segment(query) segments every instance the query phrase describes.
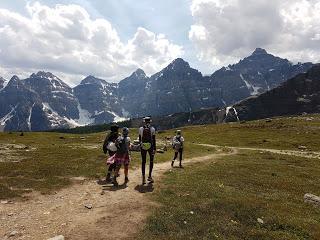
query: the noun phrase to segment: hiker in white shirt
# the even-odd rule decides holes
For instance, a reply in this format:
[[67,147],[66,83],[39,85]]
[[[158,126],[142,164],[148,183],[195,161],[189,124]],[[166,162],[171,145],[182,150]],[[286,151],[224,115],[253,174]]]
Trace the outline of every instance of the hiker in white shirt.
[[178,156],[179,154],[179,167],[182,168],[183,149],[184,145],[184,139],[182,135],[181,130],[177,130],[176,133],[176,134],[173,138],[172,142],[172,146],[174,150],[175,151],[173,160],[172,160],[171,165],[173,168],[174,162]]

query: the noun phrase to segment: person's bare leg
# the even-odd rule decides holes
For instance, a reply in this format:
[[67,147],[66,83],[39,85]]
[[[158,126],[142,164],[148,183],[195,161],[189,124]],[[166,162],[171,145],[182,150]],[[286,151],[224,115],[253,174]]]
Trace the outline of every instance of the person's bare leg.
[[121,165],[118,166],[118,164],[115,168],[115,174],[113,178],[113,182],[114,186],[118,186],[117,178],[119,171],[121,167]]
[[124,167],[125,182],[126,183],[130,182],[129,181],[128,174],[129,167],[129,164],[126,164]]

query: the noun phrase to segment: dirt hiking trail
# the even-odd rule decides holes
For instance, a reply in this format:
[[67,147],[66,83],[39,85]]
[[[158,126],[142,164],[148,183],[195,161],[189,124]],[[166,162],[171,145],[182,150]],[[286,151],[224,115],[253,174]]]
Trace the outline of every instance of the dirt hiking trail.
[[286,150],[272,149],[262,148],[242,147],[225,146],[206,144],[197,144],[197,145],[209,147],[218,148],[227,148],[233,150],[245,150],[254,151],[267,152],[271,153],[287,155],[300,157],[309,158],[315,158],[320,159],[320,152],[307,151],[303,150],[298,151],[296,150]]
[[[163,163],[155,164],[154,169],[154,176],[155,182],[154,186],[150,185],[141,186],[141,176],[140,167],[129,171],[129,176],[130,182],[126,185],[120,185],[124,182],[123,169],[119,178],[119,187],[116,188],[111,185],[100,185],[96,181],[79,178],[75,178],[75,184],[59,191],[52,195],[42,195],[38,193],[31,193],[27,202],[20,201],[4,204],[0,204],[0,240],[9,239],[22,239],[43,240],[59,235],[65,236],[65,239],[75,239],[79,240],[86,239],[132,239],[136,233],[143,228],[146,218],[152,209],[156,204],[150,201],[147,195],[151,193],[164,172],[171,169],[170,161]],[[238,150],[233,150],[227,153],[217,150],[216,153],[207,156],[184,160],[184,164],[194,163],[204,161],[217,159],[227,155],[235,154]]]

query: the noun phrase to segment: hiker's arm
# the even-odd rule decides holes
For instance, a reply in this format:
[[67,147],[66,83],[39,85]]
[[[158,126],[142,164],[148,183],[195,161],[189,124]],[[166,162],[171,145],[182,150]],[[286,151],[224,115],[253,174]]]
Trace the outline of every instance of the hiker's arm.
[[155,133],[152,137],[153,144],[154,150],[155,152],[156,150],[156,138]]
[[142,141],[141,131],[141,128],[139,128],[139,141],[140,145]]
[[108,140],[108,136],[106,136],[106,137],[103,144],[103,152],[106,154],[108,152],[107,147],[109,141]]

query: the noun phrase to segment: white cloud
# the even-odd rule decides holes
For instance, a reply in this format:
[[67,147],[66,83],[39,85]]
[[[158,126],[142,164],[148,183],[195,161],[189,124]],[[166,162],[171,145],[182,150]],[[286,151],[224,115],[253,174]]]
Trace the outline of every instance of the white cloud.
[[145,69],[148,75],[154,73],[166,64],[182,54],[182,47],[172,43],[162,35],[158,35],[143,28],[138,28],[133,38],[125,44],[120,38],[110,22],[104,19],[92,19],[87,11],[79,5],[57,5],[51,8],[38,2],[26,5],[29,15],[25,16],[0,8],[0,63],[2,67],[1,72],[10,73],[19,68],[19,72],[26,73],[43,69],[63,73],[71,79],[86,75],[93,74],[111,80],[121,80],[139,67]]
[[199,53],[198,57],[202,60],[210,62],[212,65],[219,66],[233,62],[246,55],[257,47],[264,47],[269,51],[278,55],[286,57],[294,61],[307,61],[320,62],[320,26],[319,22],[320,10],[320,1],[318,0],[251,0],[192,0],[191,11],[194,21],[189,32],[189,38],[195,45]]
[[157,35],[143,28],[139,28],[133,38],[129,41],[128,45],[131,58],[137,61],[141,60],[141,65],[144,70],[148,72],[154,72],[159,70],[159,66],[164,67],[167,63],[171,61],[178,56],[182,54],[182,48],[176,45],[170,44],[169,40],[165,38],[165,35],[161,34]]

